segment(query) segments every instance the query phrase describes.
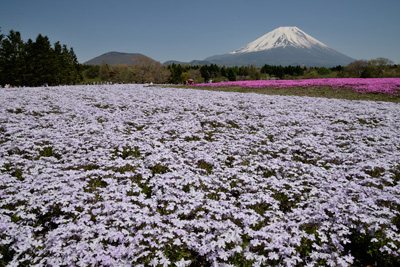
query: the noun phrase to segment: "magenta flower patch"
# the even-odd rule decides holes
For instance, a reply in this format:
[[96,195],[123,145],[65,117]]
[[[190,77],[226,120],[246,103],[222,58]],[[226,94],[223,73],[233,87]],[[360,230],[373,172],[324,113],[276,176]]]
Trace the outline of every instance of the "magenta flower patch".
[[369,93],[378,93],[387,94],[395,96],[398,96],[400,91],[400,78],[366,78],[368,79],[360,78],[325,78],[323,79],[315,79],[293,80],[267,80],[245,81],[234,81],[205,84],[195,84],[195,86],[227,87],[228,86],[239,86],[245,88],[285,88],[296,88],[317,87],[330,86],[333,90],[338,89],[351,90],[362,94]]

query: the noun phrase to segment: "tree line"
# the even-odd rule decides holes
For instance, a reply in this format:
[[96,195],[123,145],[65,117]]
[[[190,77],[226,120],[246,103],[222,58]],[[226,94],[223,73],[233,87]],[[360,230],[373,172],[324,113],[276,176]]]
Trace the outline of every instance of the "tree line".
[[372,78],[391,77],[400,77],[400,65],[395,65],[390,59],[380,57],[380,58],[373,59],[368,61],[366,60],[357,60],[353,62],[346,66],[346,75],[349,77]]
[[228,67],[214,64],[206,65],[191,65],[171,64],[164,66],[147,58],[133,60],[132,65],[122,65],[110,66],[106,63],[101,66],[84,66],[84,77],[89,81],[137,83],[163,83],[182,84],[189,79],[194,79],[195,83],[245,80],[274,79],[296,79],[319,78],[344,78],[348,77],[359,78],[400,77],[400,65],[394,65],[389,59],[380,58],[367,61],[359,60],[349,64],[348,66],[322,67],[288,66],[276,66],[266,64],[260,68],[253,65]]
[[24,42],[21,36],[20,32],[11,30],[7,36],[0,34],[0,85],[10,84],[14,86],[39,86],[46,85],[75,84],[80,82],[83,78],[81,68],[73,49],[61,44],[57,42],[52,46],[48,37],[39,34],[35,40],[30,39]]

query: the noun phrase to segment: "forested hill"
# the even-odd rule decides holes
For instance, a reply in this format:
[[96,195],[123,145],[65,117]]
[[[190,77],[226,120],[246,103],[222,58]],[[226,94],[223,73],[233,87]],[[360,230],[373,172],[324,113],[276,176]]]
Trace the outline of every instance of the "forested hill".
[[142,58],[145,57],[152,60],[154,60],[142,54],[138,53],[126,53],[118,52],[112,51],[114,52],[109,52],[101,55],[83,63],[83,64],[88,65],[95,65],[100,66],[104,64],[107,64],[111,66],[116,66],[114,65],[121,64],[132,65],[134,61],[138,58]]

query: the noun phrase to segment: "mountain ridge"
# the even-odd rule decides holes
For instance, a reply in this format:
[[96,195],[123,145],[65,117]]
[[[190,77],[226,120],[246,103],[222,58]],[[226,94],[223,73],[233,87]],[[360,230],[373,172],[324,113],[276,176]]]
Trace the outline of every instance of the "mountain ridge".
[[155,60],[147,56],[140,53],[128,53],[112,51],[103,54],[87,61],[82,64],[87,65],[103,65],[104,63],[109,65],[112,66],[119,64],[121,64],[132,65],[135,59],[139,57],[144,57],[152,60],[155,61]]
[[[317,67],[332,67],[340,65],[345,66],[356,60],[335,50],[294,26],[288,27],[280,27],[273,30],[240,48],[224,54],[210,56],[202,60],[193,60],[189,62],[184,62],[173,60],[169,60],[163,63],[163,65],[173,64],[190,65],[205,65],[216,64],[222,66],[240,66],[253,65],[260,67],[266,64],[271,65],[294,66],[298,65],[302,66]],[[100,65],[106,63],[112,66],[118,64],[124,64],[131,65],[137,57],[145,57],[155,61],[154,59],[139,53],[124,53],[112,51],[101,55],[83,63],[89,65]]]
[[309,35],[303,31],[296,27],[280,27],[264,35],[252,42],[241,48],[228,53],[232,54],[254,52],[258,52],[270,49],[282,47],[292,46],[302,48],[311,48],[313,47],[328,48],[328,46]]
[[331,67],[339,65],[346,65],[355,60],[333,49],[296,27],[280,27],[262,36],[242,47],[236,50],[220,55],[215,55],[204,59],[204,61],[208,61],[215,64],[231,66],[252,64],[260,67],[266,64],[273,65],[281,65],[285,66],[292,65],[297,65],[321,67]]

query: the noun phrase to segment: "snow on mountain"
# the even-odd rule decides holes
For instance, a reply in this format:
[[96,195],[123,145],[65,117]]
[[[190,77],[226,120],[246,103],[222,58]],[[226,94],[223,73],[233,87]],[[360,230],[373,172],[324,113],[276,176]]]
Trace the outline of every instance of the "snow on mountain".
[[314,47],[324,48],[328,48],[328,46],[319,41],[298,28],[296,27],[280,27],[264,35],[252,42],[241,48],[231,52],[229,54],[247,53],[256,52],[262,51],[275,48],[284,47],[290,46],[300,48],[306,48],[310,49]]
[[260,67],[266,64],[272,65],[293,66],[316,66],[331,67],[339,65],[344,66],[355,60],[329,47],[296,27],[280,27],[262,36],[256,40],[237,50],[220,55],[216,55],[209,57],[203,60],[219,65],[232,66],[255,65]]

